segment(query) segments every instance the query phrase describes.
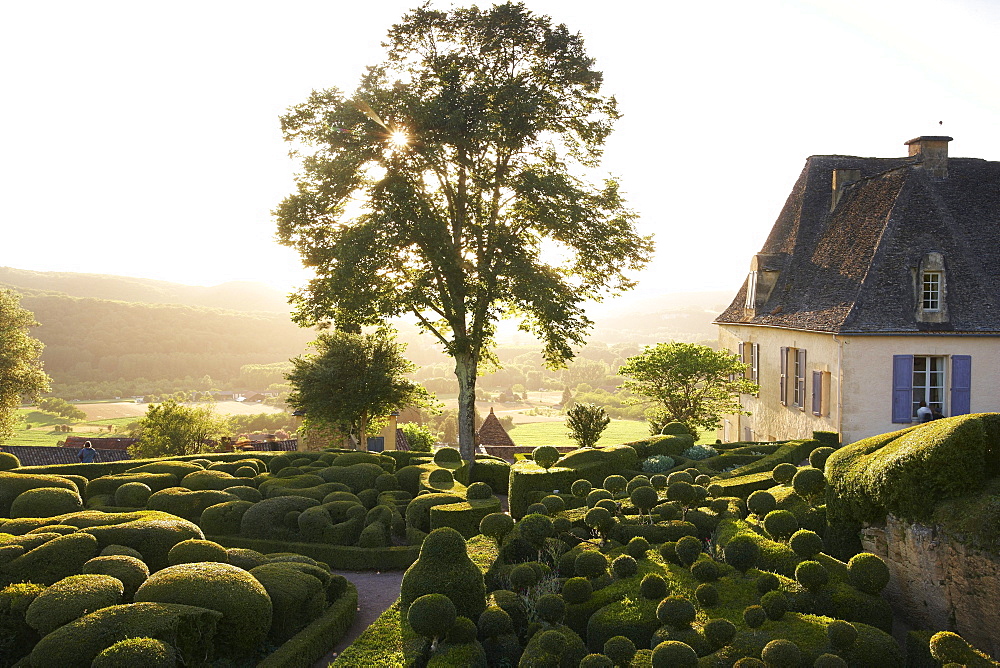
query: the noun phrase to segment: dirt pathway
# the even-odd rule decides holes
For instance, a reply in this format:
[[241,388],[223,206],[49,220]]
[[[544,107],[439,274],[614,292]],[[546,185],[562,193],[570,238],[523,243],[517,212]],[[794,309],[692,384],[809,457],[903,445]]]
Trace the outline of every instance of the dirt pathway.
[[314,664],[314,668],[325,668],[393,603],[399,596],[400,586],[404,571],[391,571],[381,572],[367,571],[363,572],[335,570],[331,572],[342,575],[358,588],[358,610],[353,625],[338,643],[321,659]]

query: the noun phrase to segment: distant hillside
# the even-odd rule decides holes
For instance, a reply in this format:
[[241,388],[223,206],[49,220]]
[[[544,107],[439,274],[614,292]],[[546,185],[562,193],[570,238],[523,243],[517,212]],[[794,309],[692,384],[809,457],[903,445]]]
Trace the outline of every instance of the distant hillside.
[[258,311],[288,314],[290,310],[284,294],[262,283],[236,281],[210,287],[192,286],[149,279],[97,274],[58,272],[39,272],[0,266],[0,286],[11,287],[18,291],[27,290],[54,292],[76,297],[156,304],[178,304],[243,311]]

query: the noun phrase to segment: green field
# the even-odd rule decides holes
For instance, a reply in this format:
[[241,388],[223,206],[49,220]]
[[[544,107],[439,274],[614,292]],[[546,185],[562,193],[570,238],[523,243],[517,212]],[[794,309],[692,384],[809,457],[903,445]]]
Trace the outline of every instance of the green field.
[[[517,446],[535,447],[543,445],[564,446],[573,446],[577,444],[567,436],[567,428],[563,422],[538,422],[518,425],[509,433]],[[603,433],[598,445],[603,446],[624,443],[640,439],[649,435],[649,430],[646,422],[623,420],[612,420]]]
[[[96,437],[121,436],[120,429],[138,419],[134,417],[111,418],[89,421],[76,421],[35,409],[19,409],[18,414],[22,420],[11,438],[3,441],[2,445],[15,446],[55,446],[68,436]],[[68,433],[55,431],[54,425],[70,424],[74,431]],[[107,431],[107,425],[114,425],[116,429],[113,433]],[[30,424],[33,429],[25,430],[25,424]],[[52,427],[49,429],[42,429],[38,427]]]

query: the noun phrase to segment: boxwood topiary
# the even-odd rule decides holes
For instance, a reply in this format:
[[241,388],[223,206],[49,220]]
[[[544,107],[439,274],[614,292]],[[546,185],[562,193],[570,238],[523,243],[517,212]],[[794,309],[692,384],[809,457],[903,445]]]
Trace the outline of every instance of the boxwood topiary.
[[263,500],[255,504],[244,513],[241,519],[240,534],[248,538],[261,538],[265,539],[291,541],[295,540],[297,532],[284,524],[284,516],[291,511],[302,511],[321,504],[314,499],[294,496],[283,496]]
[[791,482],[798,469],[795,465],[787,462],[783,462],[772,468],[772,478],[776,483],[784,485]]
[[626,666],[630,665],[636,653],[636,646],[627,636],[619,635],[609,639],[604,643],[603,652],[615,665]]
[[203,510],[198,523],[206,534],[222,536],[227,535],[239,535],[243,514],[252,507],[253,503],[243,500],[231,500],[222,503],[211,505]]
[[661,601],[657,608],[656,613],[658,620],[663,624],[667,624],[677,630],[688,628],[695,619],[696,613],[694,606],[685,596],[673,595],[665,598]]
[[52,538],[18,556],[5,565],[0,576],[3,584],[29,581],[38,584],[50,585],[66,577],[80,573],[85,563],[98,553],[98,540],[88,533],[78,532]]
[[649,541],[645,538],[641,536],[635,536],[625,545],[625,552],[637,560],[645,558],[649,549],[651,548]]
[[548,515],[549,511],[548,507],[541,503],[537,502],[529,505],[526,509],[526,515]]
[[624,554],[618,556],[612,561],[611,568],[616,579],[626,579],[635,575],[638,570],[638,565],[635,559],[628,555]]
[[592,580],[602,575],[607,571],[608,565],[607,557],[602,553],[595,550],[583,550],[576,558],[574,562],[574,571],[578,576],[585,577]]
[[153,638],[127,638],[112,645],[99,653],[91,664],[91,668],[132,668],[137,665],[146,668],[173,668],[176,664],[176,653],[173,647],[167,643]]
[[818,590],[827,584],[830,578],[829,572],[819,562],[811,560],[807,560],[799,563],[795,570],[795,579],[801,586],[810,591],[814,591]]
[[762,606],[758,605],[753,605],[745,607],[743,615],[744,622],[750,629],[754,629],[758,628],[764,624],[768,617]]
[[611,658],[601,653],[592,653],[583,657],[579,665],[579,668],[614,668],[615,664]]
[[453,600],[459,615],[476,620],[485,608],[486,590],[482,572],[469,558],[465,540],[459,532],[447,526],[430,532],[422,544],[419,557],[406,571],[401,584],[400,601],[403,606],[409,605],[420,596],[430,593],[443,593]]
[[817,468],[809,467],[803,467],[796,472],[791,482],[793,488],[798,495],[809,503],[812,503],[825,489],[826,481],[823,471]]
[[144,483],[138,482],[130,482],[122,485],[115,491],[114,499],[115,505],[123,507],[145,507],[148,500],[152,492],[151,488]]
[[787,539],[799,529],[799,524],[797,519],[794,514],[789,511],[780,509],[769,512],[763,519],[763,526],[765,530],[773,539],[781,541]]
[[513,621],[508,613],[498,606],[492,605],[486,608],[479,618],[477,624],[479,636],[482,639],[513,633],[514,629]]
[[86,574],[67,577],[51,585],[37,596],[26,609],[25,621],[43,636],[89,612],[121,603],[124,589],[121,581],[108,575]]
[[0,471],[8,471],[20,467],[20,460],[15,455],[4,452],[0,452]]
[[440,593],[430,593],[419,596],[410,603],[407,609],[407,621],[410,627],[419,635],[433,639],[443,637],[457,620],[457,608],[449,597]]
[[653,649],[651,662],[652,668],[698,668],[698,655],[690,645],[679,641],[669,640],[660,643]]
[[848,668],[848,665],[846,661],[837,655],[828,653],[819,655],[813,664],[813,668]]
[[238,658],[252,655],[264,641],[272,622],[272,605],[266,589],[249,573],[231,564],[205,562],[175,565],[153,573],[139,589],[134,598],[138,602],[172,603],[202,607],[223,613],[214,642],[222,655]]
[[137,558],[125,555],[96,556],[88,561],[83,565],[83,574],[89,574],[106,575],[115,578],[121,582],[123,586],[122,600],[126,602],[132,602],[136,590],[149,577],[149,570],[145,563]]
[[683,566],[689,567],[694,563],[702,552],[702,544],[700,540],[693,536],[684,536],[677,541],[675,548],[676,554],[678,559]]
[[774,591],[780,588],[780,582],[778,578],[774,573],[765,572],[756,578],[755,586],[759,595],[763,595],[770,591]]
[[192,490],[182,487],[171,487],[153,493],[148,499],[146,504],[149,509],[163,511],[193,522],[197,522],[205,509],[211,506],[229,501],[239,500],[238,497],[221,490]]
[[767,643],[761,653],[761,657],[765,664],[770,667],[779,668],[797,668],[800,664],[802,660],[802,653],[798,646],[792,641],[785,639],[776,639]]
[[286,562],[272,562],[255,567],[249,572],[266,590],[272,604],[272,621],[267,635],[271,642],[278,644],[285,642],[322,614],[326,606],[327,600],[323,580],[296,567],[305,565]]
[[544,621],[549,624],[555,625],[562,622],[566,613],[566,602],[559,594],[544,594],[535,601],[535,613]]
[[10,509],[10,517],[14,518],[31,517],[53,517],[78,511],[83,509],[83,502],[76,489],[56,487],[44,487],[26,490],[17,496],[12,503]]
[[889,582],[889,569],[883,560],[875,554],[867,553],[859,553],[851,558],[848,563],[848,577],[850,584],[862,592],[874,595],[878,595]]
[[592,595],[593,589],[589,579],[578,576],[567,579],[563,585],[561,591],[563,599],[568,603],[573,604],[585,603]]
[[714,650],[729,644],[735,638],[737,631],[736,626],[729,619],[718,618],[707,621],[703,628],[704,635]]
[[758,490],[751,493],[747,500],[747,507],[750,512],[762,518],[777,508],[777,502],[773,494],[765,490]]
[[832,647],[838,650],[843,650],[853,645],[858,636],[858,631],[856,627],[849,622],[841,620],[833,620],[827,627],[827,635]]
[[788,601],[786,595],[780,590],[766,592],[760,599],[760,605],[769,619],[773,621],[780,621],[788,610]]
[[473,482],[466,488],[466,499],[487,499],[493,496],[493,491],[489,484],[482,482]]
[[805,529],[800,529],[793,534],[789,540],[789,545],[796,554],[804,559],[812,559],[823,550],[823,542],[821,537],[815,532]]
[[202,562],[208,562],[229,563],[227,549],[219,544],[209,540],[197,539],[187,539],[176,544],[168,551],[168,564],[173,565]]
[[431,532],[430,519],[430,508],[436,505],[458,503],[464,501],[463,497],[454,494],[436,493],[430,493],[415,498],[407,505],[405,517],[407,526],[418,529],[426,533]]
[[695,589],[695,595],[700,604],[705,607],[713,607],[718,603],[719,599],[718,589],[712,584],[708,583],[702,583]]
[[822,471],[825,467],[825,464],[830,455],[836,451],[834,447],[824,446],[815,449],[811,452],[808,459],[811,466]]

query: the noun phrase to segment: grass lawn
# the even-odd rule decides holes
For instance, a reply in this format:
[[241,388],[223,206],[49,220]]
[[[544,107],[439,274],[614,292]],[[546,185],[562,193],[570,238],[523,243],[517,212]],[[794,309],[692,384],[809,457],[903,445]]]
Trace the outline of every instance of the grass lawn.
[[[517,446],[535,447],[543,445],[564,446],[576,446],[575,442],[571,440],[567,434],[567,428],[563,422],[538,422],[518,425],[509,433]],[[649,435],[648,427],[646,422],[623,420],[612,420],[603,433],[598,446],[613,445],[638,440]]]
[[[75,421],[46,412],[29,408],[18,411],[22,421],[11,438],[3,441],[3,445],[16,446],[55,446],[68,436],[96,437],[121,436],[117,430],[138,419],[134,417],[111,418],[89,421]],[[74,429],[68,433],[54,431],[54,425],[68,424]],[[117,429],[113,432],[107,432],[107,425],[112,425]],[[31,425],[31,430],[24,429],[25,422]]]

